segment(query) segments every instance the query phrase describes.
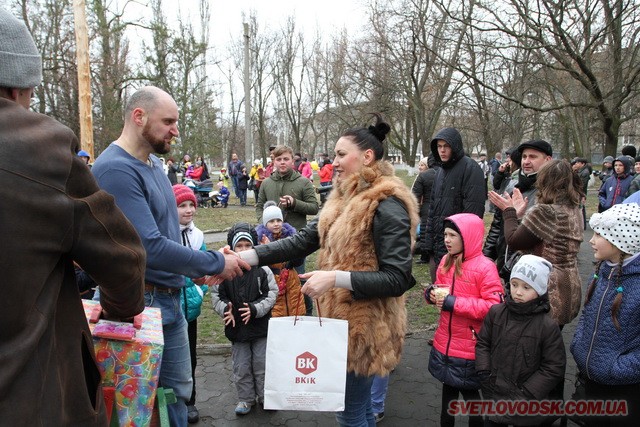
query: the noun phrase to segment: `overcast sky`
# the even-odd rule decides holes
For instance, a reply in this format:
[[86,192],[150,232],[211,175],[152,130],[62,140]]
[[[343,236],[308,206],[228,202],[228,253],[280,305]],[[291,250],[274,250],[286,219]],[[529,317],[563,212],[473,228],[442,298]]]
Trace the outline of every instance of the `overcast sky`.
[[[295,15],[299,27],[311,35],[317,27],[325,34],[339,31],[343,28],[347,28],[349,34],[354,34],[361,28],[365,13],[362,0],[215,0],[210,0],[211,22],[210,29],[212,45],[220,47],[225,45],[231,38],[241,37],[243,32],[243,16],[249,16],[250,11],[255,11],[260,29],[276,29],[281,27],[289,16]],[[168,18],[179,12],[183,19],[191,17],[190,22],[198,22],[198,0],[165,1]]]

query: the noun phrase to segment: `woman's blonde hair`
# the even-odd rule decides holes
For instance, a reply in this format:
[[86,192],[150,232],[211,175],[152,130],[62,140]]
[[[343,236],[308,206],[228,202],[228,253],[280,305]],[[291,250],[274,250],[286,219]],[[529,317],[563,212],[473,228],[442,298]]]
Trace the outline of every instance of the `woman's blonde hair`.
[[536,197],[538,203],[549,204],[561,204],[573,206],[579,206],[584,195],[583,193],[581,180],[575,171],[573,171],[570,163],[565,160],[551,160],[542,166],[538,173],[538,176],[535,184],[538,190]]

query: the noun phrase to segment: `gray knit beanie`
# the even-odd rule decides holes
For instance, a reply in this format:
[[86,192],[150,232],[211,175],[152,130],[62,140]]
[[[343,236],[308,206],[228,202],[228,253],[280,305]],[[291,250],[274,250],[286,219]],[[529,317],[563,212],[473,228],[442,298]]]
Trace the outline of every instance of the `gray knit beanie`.
[[42,80],[42,60],[34,41],[25,24],[8,11],[0,7],[0,87],[21,89],[32,88],[39,85]]
[[277,206],[275,202],[271,201],[267,201],[264,206],[262,220],[264,226],[268,225],[268,222],[274,219],[278,219],[282,221],[283,219],[283,215],[281,209]]

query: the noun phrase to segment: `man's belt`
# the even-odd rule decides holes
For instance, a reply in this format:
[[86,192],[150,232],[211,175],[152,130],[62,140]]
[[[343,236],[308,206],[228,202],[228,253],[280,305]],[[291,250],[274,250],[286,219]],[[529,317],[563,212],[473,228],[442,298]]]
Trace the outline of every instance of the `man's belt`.
[[156,285],[151,284],[149,283],[145,283],[145,291],[147,292],[154,293],[154,292],[158,293],[173,294],[177,293],[181,291],[181,288],[173,288]]

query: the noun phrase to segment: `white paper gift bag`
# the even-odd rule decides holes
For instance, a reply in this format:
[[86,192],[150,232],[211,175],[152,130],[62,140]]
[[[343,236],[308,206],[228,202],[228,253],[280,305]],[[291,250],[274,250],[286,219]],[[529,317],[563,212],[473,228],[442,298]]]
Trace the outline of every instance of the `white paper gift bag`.
[[344,320],[314,317],[290,317],[270,318],[267,339],[264,402],[264,409],[320,411],[344,411],[348,333],[348,322]]

